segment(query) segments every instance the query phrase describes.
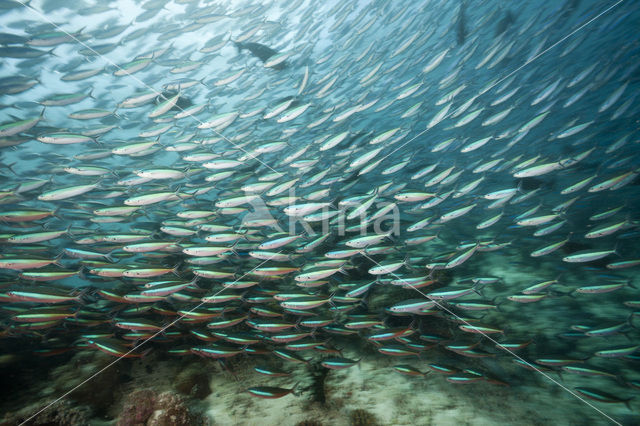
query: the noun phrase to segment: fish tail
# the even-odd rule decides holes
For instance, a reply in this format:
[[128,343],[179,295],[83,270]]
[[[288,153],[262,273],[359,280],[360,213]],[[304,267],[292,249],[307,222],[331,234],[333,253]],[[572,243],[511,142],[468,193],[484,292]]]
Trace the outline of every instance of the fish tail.
[[239,255],[236,249],[237,245],[241,242],[240,241],[239,239],[235,241],[229,249],[237,256],[239,256]]
[[6,165],[5,166],[13,175],[18,176],[12,167],[13,166],[18,162],[14,162]]
[[633,397],[631,397],[623,401],[625,405],[629,410],[633,411],[633,410],[630,405],[630,401],[635,398]]
[[634,329],[638,328],[633,324],[634,313],[632,312],[627,316],[627,320],[626,321],[629,326]]
[[54,260],[53,264],[60,267],[64,267],[65,266],[61,263],[60,262],[61,259],[64,255],[64,251],[63,251],[54,258]]
[[77,302],[82,305],[86,305],[89,301],[85,297],[88,296],[91,289],[92,288],[88,287],[83,289],[78,293],[77,298]]
[[620,257],[620,254],[618,250],[619,245],[619,241],[616,241],[616,243],[612,252],[614,254],[619,257]]
[[180,275],[178,271],[181,265],[182,267],[182,262],[180,262],[175,266],[173,267],[171,272],[175,275],[175,276],[180,277]]
[[203,78],[199,80],[200,84],[201,84],[206,87],[206,88],[211,89],[211,88],[212,87],[203,81],[207,78],[206,76],[204,77]]
[[479,284],[474,284],[472,288],[473,292],[482,297],[482,298],[486,298],[485,297],[483,293],[483,285],[478,283]]
[[110,252],[104,255],[104,258],[111,263],[117,263],[117,259],[115,259],[112,255],[113,252],[117,250],[118,249],[115,249]]

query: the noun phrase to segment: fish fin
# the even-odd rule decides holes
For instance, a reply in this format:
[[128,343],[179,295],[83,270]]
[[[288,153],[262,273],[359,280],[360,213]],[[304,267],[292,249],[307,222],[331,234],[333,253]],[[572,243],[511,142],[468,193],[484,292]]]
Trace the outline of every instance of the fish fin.
[[115,249],[104,255],[104,258],[111,263],[117,263],[117,259],[115,259],[112,255],[112,253],[119,249]]
[[198,80],[200,83],[201,84],[207,88],[209,89],[213,88],[204,82],[204,80],[208,77],[203,77],[202,79]]
[[84,281],[89,279],[84,271],[85,271],[86,267],[87,266],[83,266],[85,265],[81,266],[78,272],[78,277]]
[[73,225],[69,224],[65,231],[66,235],[67,235],[72,238],[75,238],[74,234],[70,232],[72,226]]
[[633,323],[634,314],[632,311],[627,318],[626,322],[630,327],[635,329],[637,328]]
[[411,258],[411,257],[408,253],[403,260],[404,266],[413,271],[417,271],[416,270],[410,262]]
[[633,411],[633,410],[630,405],[630,401],[635,398],[633,397],[631,397],[623,401],[625,405],[629,410]]
[[614,254],[619,257],[621,257],[620,252],[619,254],[618,249],[619,241],[616,241],[616,243],[612,252]]
[[86,305],[88,302],[85,298],[89,293],[91,291],[91,287],[86,287],[79,292],[77,296],[77,302],[81,305]]
[[239,243],[240,241],[239,239],[235,241],[229,249],[237,256],[239,256],[238,252],[236,251],[236,247]]
[[473,292],[477,294],[483,298],[484,299],[486,299],[485,295],[483,293],[483,288],[480,288],[478,284],[474,284],[472,288]]
[[180,277],[180,274],[178,272],[178,268],[181,266],[182,262],[181,262],[172,268],[172,272],[175,276]]
[[4,166],[11,171],[16,177],[17,175],[13,169],[12,166],[13,166],[18,162],[15,162],[11,163]]
[[64,256],[64,252],[62,252],[56,256],[53,263],[54,264],[57,266],[64,267],[60,262],[60,259]]

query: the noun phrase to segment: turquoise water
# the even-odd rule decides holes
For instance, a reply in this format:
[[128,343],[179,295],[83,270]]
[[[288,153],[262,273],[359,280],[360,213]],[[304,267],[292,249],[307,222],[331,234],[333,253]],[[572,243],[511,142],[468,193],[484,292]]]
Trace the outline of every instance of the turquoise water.
[[638,416],[637,272],[640,265],[638,221],[640,170],[638,154],[639,8],[633,1],[503,4],[495,1],[356,2],[160,1],[67,5],[58,1],[0,2],[1,185],[0,190],[0,366],[10,383],[1,394],[5,424],[294,424],[312,418],[323,424],[637,424]]

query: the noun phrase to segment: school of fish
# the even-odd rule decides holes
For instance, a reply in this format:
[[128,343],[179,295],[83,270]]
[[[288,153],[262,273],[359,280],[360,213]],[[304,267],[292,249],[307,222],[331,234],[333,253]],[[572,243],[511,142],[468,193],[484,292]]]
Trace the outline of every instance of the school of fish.
[[273,379],[272,386],[252,386],[247,392],[260,398],[280,398],[293,392],[285,365],[318,361],[328,370],[356,366],[359,357],[345,357],[340,349],[368,346],[399,360],[395,372],[420,378],[430,371],[455,384],[482,383],[510,386],[539,374],[576,378],[569,387],[576,395],[601,403],[632,403],[640,388],[639,296],[635,276],[640,267],[640,149],[637,129],[640,117],[640,43],[633,25],[640,19],[639,3],[566,0],[539,7],[484,1],[361,2],[148,0],[135,6],[135,17],[108,3],[83,8],[46,1],[0,0],[1,113],[0,138],[0,339],[5,349],[36,340],[43,355],[94,349],[122,358],[141,357],[152,351],[220,359],[248,356],[266,360],[256,371]]

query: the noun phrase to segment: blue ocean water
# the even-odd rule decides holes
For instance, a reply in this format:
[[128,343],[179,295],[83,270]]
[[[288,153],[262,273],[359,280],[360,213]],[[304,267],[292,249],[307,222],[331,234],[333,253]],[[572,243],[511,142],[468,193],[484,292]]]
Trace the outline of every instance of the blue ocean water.
[[[0,3],[1,187],[0,194],[0,339],[3,374],[12,379],[2,402],[5,424],[255,424],[259,422],[297,424],[313,413],[321,424],[637,423],[638,356],[637,301],[639,177],[638,113],[640,11],[636,2],[567,0],[561,2],[431,1],[414,2],[124,1],[107,3],[6,0]],[[436,387],[457,408],[445,417],[437,417],[448,403],[434,401],[428,413],[399,408],[407,389],[418,400]],[[372,391],[387,381],[392,408]],[[175,407],[174,423],[164,423],[161,407]],[[487,395],[486,404],[467,401],[474,394]],[[501,409],[503,401],[521,401]]]

